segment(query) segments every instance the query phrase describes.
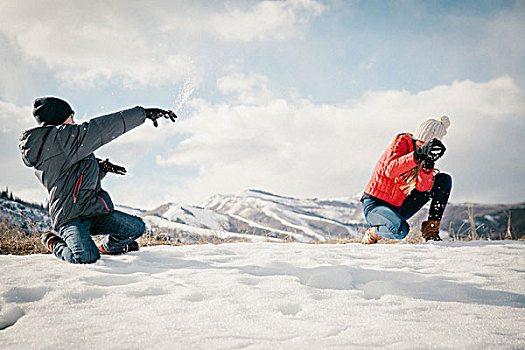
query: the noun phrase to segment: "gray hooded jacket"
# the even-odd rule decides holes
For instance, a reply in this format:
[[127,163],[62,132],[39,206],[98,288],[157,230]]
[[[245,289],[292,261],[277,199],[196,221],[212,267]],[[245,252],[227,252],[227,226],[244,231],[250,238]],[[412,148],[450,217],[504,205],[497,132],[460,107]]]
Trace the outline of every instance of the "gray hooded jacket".
[[35,169],[35,175],[46,188],[49,194],[49,210],[53,226],[56,230],[65,223],[81,218],[110,213],[115,209],[108,193],[101,188],[101,180],[105,173],[100,172],[96,159],[93,152],[100,147],[128,131],[144,123],[146,114],[142,107],[135,107],[130,109],[95,118],[82,124],[65,124],[57,126],[46,126],[38,127],[24,131],[20,137],[19,146],[24,164]]

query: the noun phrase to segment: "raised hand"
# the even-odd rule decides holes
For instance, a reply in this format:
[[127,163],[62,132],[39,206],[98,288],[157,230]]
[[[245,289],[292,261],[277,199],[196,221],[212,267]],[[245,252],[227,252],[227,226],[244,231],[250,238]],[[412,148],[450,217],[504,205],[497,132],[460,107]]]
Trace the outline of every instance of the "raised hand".
[[445,147],[441,141],[437,139],[434,139],[429,142],[432,143],[430,153],[430,157],[434,162],[443,156],[446,150],[446,148]]
[[434,138],[423,146],[418,148],[414,151],[414,156],[416,161],[420,162],[429,159],[435,161],[442,157],[446,150],[445,146],[444,146],[440,140]]
[[169,119],[174,123],[177,117],[177,116],[173,111],[169,110],[165,110],[158,108],[149,108],[145,109],[146,114],[146,118],[150,119],[152,120],[155,127],[159,127],[158,126],[157,118],[158,119],[162,117]]

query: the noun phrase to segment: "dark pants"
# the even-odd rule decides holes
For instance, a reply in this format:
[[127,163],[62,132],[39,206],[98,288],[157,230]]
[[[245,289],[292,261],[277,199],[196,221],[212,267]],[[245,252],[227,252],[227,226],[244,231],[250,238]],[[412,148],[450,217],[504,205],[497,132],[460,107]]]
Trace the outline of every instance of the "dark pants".
[[376,233],[380,236],[393,239],[403,239],[409,233],[409,225],[406,221],[415,214],[431,199],[428,220],[435,220],[440,221],[443,215],[452,187],[452,179],[450,175],[443,173],[439,173],[434,178],[434,184],[431,190],[424,192],[418,191],[414,189],[409,196],[407,196],[400,207],[396,207],[386,202],[373,197],[364,199],[362,203],[366,220],[369,225],[376,227]]
[[92,263],[96,261],[101,257],[98,249],[91,237],[93,235],[107,235],[103,241],[104,248],[109,252],[117,252],[123,250],[125,246],[145,233],[145,224],[141,218],[118,211],[111,212],[113,213],[80,219],[62,225],[58,230],[58,235],[63,239],[55,242],[53,249],[54,255],[63,260],[72,263]]

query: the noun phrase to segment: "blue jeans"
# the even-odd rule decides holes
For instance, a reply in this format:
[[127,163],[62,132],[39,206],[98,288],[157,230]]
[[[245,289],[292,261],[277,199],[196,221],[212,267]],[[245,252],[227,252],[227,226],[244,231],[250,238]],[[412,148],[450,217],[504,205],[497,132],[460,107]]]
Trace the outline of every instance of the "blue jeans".
[[96,245],[91,238],[92,235],[107,235],[103,240],[103,245],[107,252],[115,252],[123,250],[125,246],[143,235],[145,231],[145,224],[141,218],[118,211],[110,212],[112,213],[91,217],[83,218],[69,222],[59,227],[58,234],[62,239],[56,241],[53,247],[53,252],[55,256],[65,261],[72,263],[95,263],[100,257],[100,253]]
[[429,220],[435,220],[440,221],[443,215],[452,187],[452,179],[450,175],[443,173],[439,173],[434,178],[434,184],[431,190],[424,192],[418,191],[414,189],[409,196],[407,196],[400,207],[396,207],[382,200],[373,197],[363,199],[362,203],[364,211],[365,218],[368,224],[376,227],[376,233],[380,236],[393,239],[403,239],[409,233],[409,225],[406,220],[415,215],[431,198],[432,200],[429,211]]

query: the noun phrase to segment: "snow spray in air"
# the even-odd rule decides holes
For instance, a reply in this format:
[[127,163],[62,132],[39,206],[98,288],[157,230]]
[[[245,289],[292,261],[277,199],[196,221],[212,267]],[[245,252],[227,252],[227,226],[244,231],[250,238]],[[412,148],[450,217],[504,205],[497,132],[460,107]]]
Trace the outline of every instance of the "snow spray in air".
[[180,89],[177,97],[175,101],[173,111],[180,117],[178,118],[182,117],[182,112],[185,105],[195,90],[195,89],[192,83],[191,78],[187,77],[189,78],[186,78],[183,85]]

